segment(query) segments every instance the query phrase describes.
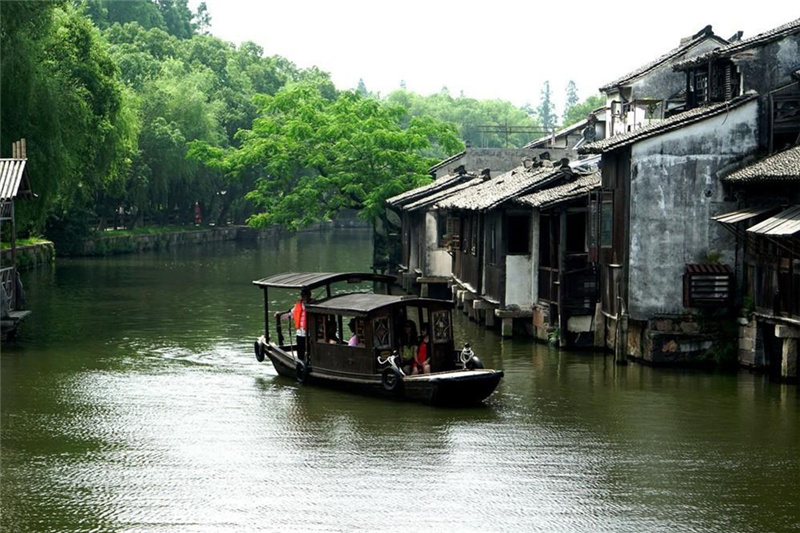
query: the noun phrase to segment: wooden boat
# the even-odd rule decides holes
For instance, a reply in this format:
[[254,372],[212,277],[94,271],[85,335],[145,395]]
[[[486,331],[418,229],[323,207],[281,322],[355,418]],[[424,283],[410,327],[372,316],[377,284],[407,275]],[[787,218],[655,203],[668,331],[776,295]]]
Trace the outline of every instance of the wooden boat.
[[[441,405],[468,405],[480,403],[494,391],[503,375],[503,371],[484,368],[467,344],[463,350],[454,350],[451,301],[389,294],[363,293],[333,294],[331,286],[336,283],[378,282],[386,284],[387,290],[394,277],[368,273],[286,273],[254,281],[255,285],[263,289],[265,306],[265,333],[254,343],[256,358],[261,361],[268,357],[279,374],[302,383],[325,385],[369,394]],[[310,293],[324,288],[323,298],[306,303],[307,334],[305,355],[299,358],[291,330],[288,344],[284,342],[280,316],[269,315],[269,288],[292,289]],[[431,366],[430,373],[406,374],[398,365],[397,342],[401,326],[411,320],[417,327],[426,324],[430,339],[426,344]],[[354,346],[350,346],[342,334],[344,324],[354,324]],[[269,329],[269,319],[277,320],[277,343],[272,341]]]

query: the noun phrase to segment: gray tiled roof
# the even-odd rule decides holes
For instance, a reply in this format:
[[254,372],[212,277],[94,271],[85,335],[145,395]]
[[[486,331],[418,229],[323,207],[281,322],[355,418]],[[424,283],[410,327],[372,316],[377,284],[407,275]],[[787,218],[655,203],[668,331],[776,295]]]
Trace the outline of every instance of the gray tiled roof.
[[447,175],[437,179],[430,184],[415,188],[387,199],[386,202],[389,206],[396,207],[402,207],[407,204],[428,196],[466,180],[474,178],[475,174],[465,174],[463,175]]
[[601,187],[601,175],[598,170],[592,173],[580,176],[576,179],[570,182],[550,188],[545,189],[515,199],[515,202],[534,207],[546,207],[552,205],[578,197]]
[[728,101],[708,106],[695,108],[673,116],[665,120],[652,123],[643,127],[599,141],[588,144],[580,148],[578,152],[582,154],[593,153],[603,153],[651,137],[691,124],[719,114],[725,113],[757,98],[758,94],[746,94]]
[[741,51],[764,45],[783,38],[788,35],[800,32],[800,18],[788,23],[750,38],[735,42],[714,50],[675,63],[674,70],[680,70],[692,67],[699,64],[705,63],[719,57],[729,57]]
[[704,29],[691,39],[654,60],[630,72],[614,81],[607,84],[600,88],[600,92],[605,92],[619,85],[623,85],[651,71],[670,60],[681,56],[703,41],[709,38],[715,39],[721,44],[727,44],[726,40],[718,36],[714,35],[708,26],[708,30]]
[[466,151],[462,151],[430,167],[428,171],[430,174],[456,161],[462,157],[466,155]]
[[772,181],[796,181],[800,182],[800,146],[796,146],[787,150],[770,156],[756,163],[743,168],[736,171],[723,178],[723,181],[731,183],[758,183]]
[[589,120],[585,119],[555,132],[552,136],[546,136],[532,141],[523,146],[523,149],[541,148],[545,146],[552,138],[554,136],[558,138],[563,135],[571,133],[575,131],[580,131],[585,127]]
[[452,196],[437,203],[438,207],[446,209],[459,209],[476,211],[487,210],[528,191],[540,182],[559,173],[559,170],[551,167],[542,167],[526,170],[522,167],[518,167],[512,170],[480,184],[466,189]]
[[425,196],[422,198],[404,206],[403,209],[408,211],[412,211],[426,208],[431,206],[442,200],[454,195],[455,194],[464,189],[478,185],[484,181],[482,178],[474,178],[470,180],[461,182],[430,195]]

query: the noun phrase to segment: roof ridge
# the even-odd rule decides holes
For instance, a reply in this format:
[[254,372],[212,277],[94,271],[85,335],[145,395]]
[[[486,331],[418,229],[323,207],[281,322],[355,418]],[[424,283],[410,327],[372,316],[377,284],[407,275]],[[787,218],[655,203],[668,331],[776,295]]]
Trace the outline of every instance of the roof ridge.
[[681,42],[678,47],[672,49],[648,63],[637,68],[618,78],[614,81],[601,86],[599,90],[605,92],[610,89],[623,83],[645,74],[659,66],[675,56],[687,51],[706,39],[716,39],[725,43],[729,41],[711,32],[706,34],[705,28],[685,42]]
[[698,107],[673,116],[667,119],[650,124],[646,126],[605,139],[585,145],[577,151],[582,154],[595,153],[602,153],[638,140],[669,131],[679,127],[697,122],[735,108],[757,98],[758,94],[753,92],[749,92],[727,101],[708,106]]

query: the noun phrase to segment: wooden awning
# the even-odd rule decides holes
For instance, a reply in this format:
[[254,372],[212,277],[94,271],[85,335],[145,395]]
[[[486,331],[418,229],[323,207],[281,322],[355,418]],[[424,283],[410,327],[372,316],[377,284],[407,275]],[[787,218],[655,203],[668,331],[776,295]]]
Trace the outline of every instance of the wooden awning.
[[779,213],[748,229],[747,232],[751,234],[760,235],[771,237],[790,237],[800,233],[800,204],[789,208]]
[[27,159],[9,158],[0,159],[0,200],[7,201],[19,197],[24,197],[29,198],[34,196],[26,168]]
[[711,217],[712,220],[724,224],[734,224],[754,218],[768,213],[777,211],[780,208],[773,206],[767,207],[754,207],[746,208],[731,212]]

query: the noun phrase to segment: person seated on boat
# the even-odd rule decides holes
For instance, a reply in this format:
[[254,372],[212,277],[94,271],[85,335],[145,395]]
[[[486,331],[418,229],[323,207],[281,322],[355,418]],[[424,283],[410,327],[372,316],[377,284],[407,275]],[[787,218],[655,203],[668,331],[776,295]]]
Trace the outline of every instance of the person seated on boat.
[[351,332],[351,336],[348,342],[348,346],[353,347],[358,347],[358,338],[356,332],[356,318],[351,318],[348,323],[348,326]]
[[325,330],[326,336],[326,341],[330,344],[339,344],[339,339],[337,333],[336,316],[330,316],[326,318]]
[[299,359],[303,360],[305,355],[306,347],[306,329],[307,325],[306,318],[306,303],[311,303],[311,295],[309,289],[302,289],[300,296],[291,309],[285,312],[276,312],[274,316],[289,320],[291,316],[294,321],[295,334],[297,349],[297,355]]
[[403,330],[399,336],[399,349],[400,359],[398,365],[406,375],[411,375],[413,366],[417,352],[417,345],[418,339],[414,322],[410,320],[406,320],[403,327]]
[[412,370],[412,374],[417,374],[422,373],[427,374],[431,372],[430,360],[428,356],[428,349],[429,337],[427,324],[422,324],[420,328],[421,332],[414,362],[414,366]]

